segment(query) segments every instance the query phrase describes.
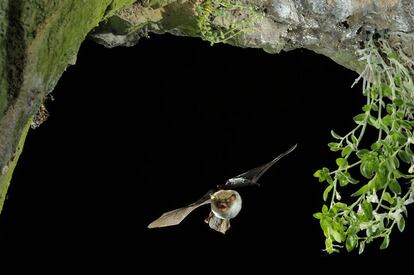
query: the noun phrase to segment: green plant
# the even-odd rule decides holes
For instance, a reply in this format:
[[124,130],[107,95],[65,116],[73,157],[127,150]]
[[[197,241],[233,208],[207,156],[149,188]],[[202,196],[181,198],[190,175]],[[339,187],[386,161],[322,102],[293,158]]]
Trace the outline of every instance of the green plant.
[[[392,230],[396,227],[402,232],[405,227],[405,219],[407,215],[406,206],[414,202],[414,154],[411,148],[414,143],[413,127],[414,103],[414,90],[412,69],[414,64],[397,45],[390,46],[385,38],[376,38],[371,37],[365,44],[365,48],[358,51],[362,61],[366,62],[365,69],[353,84],[363,79],[363,94],[366,98],[366,104],[362,107],[363,112],[354,117],[356,125],[350,132],[342,136],[332,131],[331,133],[335,141],[328,144],[331,150],[340,153],[341,157],[336,159],[336,169],[332,171],[325,167],[315,172],[314,176],[318,178],[320,182],[327,182],[328,185],[323,193],[323,200],[328,203],[323,205],[321,212],[313,214],[315,218],[319,219],[321,227],[326,238],[325,248],[328,253],[338,252],[344,244],[347,251],[351,251],[355,248],[359,248],[360,255],[364,250],[365,245],[378,238],[383,239],[380,248],[384,249],[388,247]],[[347,202],[341,198],[342,187],[351,185],[343,194],[349,190],[354,191]],[[360,175],[355,176],[359,169]]]
[[201,38],[211,43],[212,45],[216,43],[225,42],[244,32],[252,30],[254,26],[261,16],[261,13],[259,7],[243,3],[239,0],[198,0],[195,9],[197,20],[197,25],[200,31]]

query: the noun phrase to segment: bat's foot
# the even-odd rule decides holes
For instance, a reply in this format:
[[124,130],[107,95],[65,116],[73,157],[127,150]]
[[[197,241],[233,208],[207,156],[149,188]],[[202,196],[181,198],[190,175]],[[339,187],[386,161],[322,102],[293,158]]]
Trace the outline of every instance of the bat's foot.
[[204,219],[205,223],[209,224],[210,219],[214,216],[214,214],[211,210],[210,212],[209,215],[205,220]]
[[228,219],[222,219],[218,217],[215,216],[213,212],[210,212],[208,218],[206,218],[205,222],[209,224],[210,228],[219,232],[223,234],[227,233],[226,232],[230,227],[230,220]]

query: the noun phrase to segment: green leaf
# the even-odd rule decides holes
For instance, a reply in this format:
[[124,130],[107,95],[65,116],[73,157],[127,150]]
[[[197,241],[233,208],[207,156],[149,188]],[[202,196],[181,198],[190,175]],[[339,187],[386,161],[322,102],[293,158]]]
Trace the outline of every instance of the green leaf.
[[322,229],[323,233],[324,231],[324,235],[327,239],[329,236],[329,232],[331,225],[331,219],[330,221],[327,217],[323,216],[320,220],[320,225]]
[[389,245],[389,237],[387,234],[384,238],[384,239],[380,247],[380,249],[386,249]]
[[349,252],[351,252],[356,246],[358,242],[358,239],[356,235],[351,234],[350,236],[349,234],[346,240],[346,250]]
[[372,144],[371,147],[372,150],[376,150],[377,151],[381,148],[382,144],[381,142],[376,142]]
[[387,181],[385,177],[381,176],[379,173],[375,175],[373,179],[368,182],[370,189],[374,189],[379,190],[383,188],[386,185]]
[[331,190],[332,190],[333,186],[334,185],[329,185],[325,190],[323,193],[323,200],[326,201]]
[[343,172],[338,172],[335,176],[335,177],[338,181],[341,187],[344,187],[345,186],[350,182],[346,176]]
[[387,113],[390,114],[394,113],[395,107],[393,104],[387,104],[386,109]]
[[348,206],[344,203],[338,202],[336,203],[335,203],[334,207],[344,210],[348,210]]
[[322,220],[323,214],[320,212],[316,212],[318,213],[314,213],[313,216],[315,218],[320,220],[321,218]]
[[405,130],[410,131],[412,128],[411,124],[408,122],[404,120],[400,120],[399,123],[400,127],[404,128]]
[[400,163],[397,157],[395,156],[391,158],[393,159],[392,160],[394,165],[394,169],[390,171],[392,171],[398,169],[400,165]]
[[368,220],[372,220],[373,216],[373,211],[371,203],[367,201],[364,201],[361,206],[362,206],[363,211],[365,216]]
[[331,151],[339,151],[340,149],[340,145],[339,143],[331,142],[332,143],[328,143],[328,147],[329,147]]
[[316,171],[313,175],[314,177],[319,178],[321,177],[322,173],[322,169],[320,169]]
[[393,119],[391,115],[387,115],[382,118],[382,123],[387,126],[391,127],[393,120]]
[[409,154],[405,151],[400,150],[398,153],[399,158],[404,162],[408,164],[412,163],[411,162],[411,158]]
[[363,111],[366,112],[371,110],[371,104],[365,104],[362,108]]
[[341,155],[343,157],[344,157],[350,154],[353,150],[353,148],[349,145],[347,146],[342,150]]
[[370,157],[364,157],[360,166],[360,171],[363,176],[368,179],[370,179],[373,175],[378,166],[377,160]]
[[331,131],[331,135],[336,139],[341,139],[343,138],[332,130]]
[[327,212],[328,214],[328,207],[325,205],[323,205],[322,208],[322,213],[326,214]]
[[392,205],[394,203],[394,199],[391,197],[390,193],[386,192],[384,192],[383,196],[383,200],[387,202]]
[[385,163],[386,167],[389,170],[387,171],[392,171],[396,169],[394,161],[391,159],[386,159]]
[[344,168],[348,166],[348,163],[346,159],[344,158],[337,158],[336,160],[336,164],[339,166],[337,167]]
[[357,145],[358,144],[358,140],[354,134],[352,134],[351,137],[351,139],[354,145]]
[[369,116],[368,121],[369,124],[377,129],[381,128],[380,127],[380,124],[377,119],[371,116]]
[[359,252],[357,253],[362,254],[365,248],[365,241],[363,241],[359,243]]
[[[384,97],[390,97],[392,95],[392,91],[391,87],[387,85],[386,87],[385,84],[382,88],[382,92]],[[394,53],[393,53],[393,54],[397,55]],[[390,55],[389,58],[391,58]]]
[[386,131],[384,132],[388,134],[390,130],[389,127],[381,122],[380,121],[380,125],[379,125],[381,130]]
[[399,231],[402,232],[404,231],[405,227],[405,220],[403,216],[401,215],[400,219],[397,224],[398,226]]
[[366,118],[367,117],[366,113],[361,113],[363,114],[360,114],[354,117],[353,119],[358,125],[362,125]]
[[332,228],[330,230],[330,234],[335,241],[339,243],[342,242],[342,235],[336,230]]
[[390,180],[388,185],[391,191],[397,194],[400,194],[401,192],[401,187],[397,180],[393,179],[391,180]]
[[398,107],[403,106],[404,105],[404,101],[402,99],[398,98],[394,100],[393,103]]
[[356,153],[359,159],[363,159],[365,157],[369,154],[369,150],[365,149],[361,149],[363,150],[360,150]]
[[324,167],[324,168],[318,170],[312,175],[315,177],[319,178],[319,182],[322,182],[326,180],[330,177],[329,174],[329,169]]
[[328,253],[331,254],[334,252],[333,244],[332,239],[328,238],[325,241],[325,248]]
[[328,183],[332,185],[333,184],[333,180],[331,176],[328,174],[326,179]]
[[397,143],[403,144],[405,143],[407,139],[402,133],[398,132],[393,132],[391,135],[391,136],[394,141],[395,142],[399,142]]
[[359,181],[353,178],[352,177],[349,172],[346,171],[344,172],[343,173],[347,179],[351,184],[357,184]]
[[370,190],[370,185],[368,184],[366,184],[363,186],[357,191],[350,196],[352,197],[356,197],[366,193]]

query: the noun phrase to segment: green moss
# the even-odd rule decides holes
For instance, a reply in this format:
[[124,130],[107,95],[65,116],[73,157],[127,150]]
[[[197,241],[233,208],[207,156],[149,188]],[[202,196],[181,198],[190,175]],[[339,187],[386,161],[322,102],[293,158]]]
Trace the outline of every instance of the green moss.
[[125,6],[133,4],[137,0],[113,0],[111,4],[108,7],[105,13],[104,17],[107,18],[111,16],[120,9]]
[[163,7],[174,2],[177,2],[177,0],[144,0],[142,1],[144,6],[148,6],[154,8],[158,8]]
[[13,172],[16,166],[18,160],[23,149],[24,143],[28,132],[30,128],[31,120],[32,119],[30,119],[23,129],[23,132],[20,138],[16,151],[12,160],[8,166],[6,171],[0,171],[5,173],[0,177],[0,213],[1,213],[6,196],[8,188],[9,187]]
[[[24,74],[30,74],[34,71],[37,77],[44,77],[46,81],[45,90],[50,91],[65,68],[75,57],[81,43],[90,30],[96,26],[106,16],[110,16],[125,5],[132,4],[136,0],[90,0],[86,1],[68,0],[35,0],[31,1],[17,0],[10,0],[0,2],[0,120],[7,107],[10,98],[17,98],[23,84]],[[13,68],[7,66],[5,64],[13,64]]]
[[[52,91],[61,75],[66,68],[76,57],[79,47],[86,36],[105,16],[109,16],[125,5],[133,3],[135,0],[90,0],[86,1],[70,0],[11,0],[1,1],[0,8],[0,122],[3,127],[0,131],[1,148],[0,155],[0,167],[4,167],[0,177],[0,210],[3,204],[10,180],[30,124],[29,120],[37,110],[40,103],[48,92]],[[5,112],[12,101],[14,109],[7,113],[9,120],[4,117]]]
[[134,35],[146,26],[150,25],[150,28],[158,24],[157,30],[170,31],[180,35],[193,36],[197,36],[199,31],[195,14],[194,4],[192,1],[178,2],[175,0],[170,0],[168,1],[155,1],[145,2],[138,4],[122,9],[113,16],[104,21],[99,27],[95,29],[95,34],[105,33],[112,33],[116,35]]
[[197,21],[196,17],[194,13],[194,8],[193,3],[189,2],[183,4],[177,3],[173,3],[169,5],[164,7],[163,17],[162,24],[164,29],[169,30],[174,29],[187,36],[195,36],[199,35],[199,29],[197,25]]
[[7,6],[5,1],[0,1],[0,120],[7,105],[7,89],[6,72],[5,67],[6,69],[6,54],[5,39],[7,27],[7,18],[6,16]]
[[67,65],[76,55],[81,43],[92,28],[96,27],[101,20],[106,16],[123,5],[133,2],[130,0],[120,0],[116,1],[104,0],[89,0],[86,6],[84,2],[66,1],[68,4],[61,6],[57,15],[56,13],[44,23],[52,26],[39,36],[36,42],[38,46],[36,53],[40,61],[36,64],[35,71],[41,75],[45,80],[49,80],[46,86],[46,90],[51,90],[54,86]]

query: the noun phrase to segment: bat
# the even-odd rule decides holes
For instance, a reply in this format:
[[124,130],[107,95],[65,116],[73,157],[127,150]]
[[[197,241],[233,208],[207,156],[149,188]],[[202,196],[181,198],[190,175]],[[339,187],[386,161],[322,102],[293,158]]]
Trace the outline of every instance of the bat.
[[269,162],[265,164],[250,170],[235,177],[228,179],[225,184],[216,186],[216,188],[210,190],[197,201],[187,206],[164,213],[157,219],[148,225],[148,228],[156,228],[177,225],[183,221],[192,211],[203,205],[210,204],[211,208],[210,214],[205,221],[213,229],[224,234],[230,227],[230,220],[238,215],[242,207],[242,200],[240,194],[234,190],[242,187],[255,186],[259,186],[258,181],[263,174],[277,162],[285,156],[292,152],[297,147],[296,143],[295,145]]

